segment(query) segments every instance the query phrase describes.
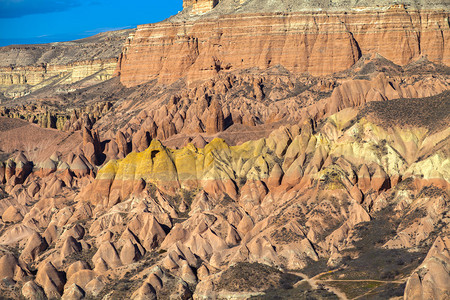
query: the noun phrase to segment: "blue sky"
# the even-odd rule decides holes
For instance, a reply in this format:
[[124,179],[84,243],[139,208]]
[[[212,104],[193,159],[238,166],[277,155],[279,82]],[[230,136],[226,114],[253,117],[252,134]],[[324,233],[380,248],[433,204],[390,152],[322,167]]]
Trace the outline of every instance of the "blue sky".
[[37,0],[0,0],[0,45],[42,43],[79,39],[105,31],[137,27],[136,25],[161,21],[182,10],[182,0],[164,0],[160,1],[152,0]]

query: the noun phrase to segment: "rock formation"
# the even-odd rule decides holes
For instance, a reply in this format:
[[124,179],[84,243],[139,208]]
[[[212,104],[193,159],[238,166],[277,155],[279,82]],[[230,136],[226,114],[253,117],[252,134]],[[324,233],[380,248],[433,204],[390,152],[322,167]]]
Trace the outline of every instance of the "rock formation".
[[[417,270],[409,279],[405,293],[406,297],[443,295],[447,292],[445,264],[432,252],[420,268],[416,262],[421,256],[400,249],[427,249],[425,245],[435,240],[437,250],[444,242],[434,237],[435,232],[445,232],[450,176],[448,172],[448,93],[428,98],[369,102],[358,108],[339,108],[339,113],[298,124],[281,126],[266,137],[231,146],[218,137],[198,148],[191,143],[179,149],[168,148],[155,138],[144,151],[128,153],[124,133],[114,135],[114,143],[121,145],[122,160],[109,159],[100,169],[86,158],[86,149],[102,143],[101,136],[85,128],[78,138],[81,153],[51,154],[45,172],[37,169],[16,181],[19,163],[7,164],[8,181],[4,188],[8,194],[0,203],[0,212],[5,229],[0,236],[1,251],[0,270],[13,286],[20,286],[22,295],[31,299],[39,294],[49,297],[77,298],[110,294],[114,297],[162,297],[168,293],[184,298],[197,297],[259,295],[268,291],[262,277],[270,273],[270,284],[284,293],[283,277],[293,270],[303,269],[325,260],[330,268],[336,268],[334,278],[349,279],[352,272],[363,272],[369,279],[391,281],[396,288],[404,275],[403,266]],[[403,262],[393,269],[383,266],[379,274],[360,267],[377,261],[364,257],[368,246],[377,258],[389,253]],[[239,280],[239,269],[258,274],[246,285],[235,285],[234,280]],[[295,293],[332,293],[312,287]],[[302,279],[293,276],[284,286],[291,287]],[[224,118],[212,113],[214,129]],[[211,111],[222,111],[212,99]],[[332,287],[332,282],[322,279],[321,284]],[[21,255],[10,252],[11,247],[16,247]],[[23,282],[24,276],[30,276],[34,281]],[[129,286],[135,280],[141,280],[138,286]],[[26,161],[20,153],[15,161]],[[345,262],[350,270],[338,268]],[[3,290],[14,293],[8,286],[2,286]],[[399,292],[385,286],[391,294]],[[428,264],[440,264],[431,270]],[[28,268],[38,269],[34,275]],[[424,110],[414,111],[419,105]]]
[[196,14],[203,14],[213,9],[219,2],[219,0],[186,0],[184,1],[183,2],[183,9],[187,9],[191,8],[191,13]]
[[423,56],[434,62],[450,65],[450,53],[446,44],[450,34],[450,28],[448,22],[448,11],[416,10],[393,7],[387,7],[376,10],[352,10],[347,13],[315,11],[308,13],[303,12],[283,14],[273,14],[228,15],[210,19],[206,18],[194,21],[176,22],[164,22],[156,24],[140,25],[124,47],[118,69],[123,85],[134,86],[157,78],[162,83],[170,83],[186,76],[189,83],[209,78],[219,73],[255,68],[265,69],[272,66],[281,65],[295,74],[308,73],[315,76],[336,73],[347,69],[356,63],[362,55],[377,53],[399,65],[404,65],[416,58]]
[[410,278],[407,283],[405,294],[405,299],[444,299],[450,295],[449,290],[449,282],[450,280],[448,266],[450,258],[449,252],[450,242],[448,237],[442,238],[438,237],[428,253],[423,263],[413,274]]
[[[232,299],[312,298],[447,299],[450,292],[449,280],[450,130],[450,88],[448,4],[441,0],[404,2],[398,5],[379,0],[376,7],[367,1],[194,0],[184,1],[184,11],[160,23],[140,26],[136,31],[108,33],[79,41],[33,46],[9,46],[0,49],[4,69],[0,113],[0,299]],[[97,57],[92,57],[93,49],[102,48]],[[118,77],[109,79],[114,66]]]
[[38,45],[11,45],[0,49],[0,90],[9,98],[13,98],[23,96],[49,85],[63,85],[77,82],[89,78],[83,85],[89,85],[110,79],[114,74],[121,48],[126,38],[130,34],[130,30],[122,30],[122,31],[102,33],[92,37],[72,42],[68,42]]

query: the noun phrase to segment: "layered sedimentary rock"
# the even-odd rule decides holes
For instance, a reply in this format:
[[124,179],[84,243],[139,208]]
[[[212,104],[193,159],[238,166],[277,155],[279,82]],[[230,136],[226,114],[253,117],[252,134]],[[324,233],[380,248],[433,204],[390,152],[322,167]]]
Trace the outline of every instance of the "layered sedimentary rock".
[[[204,14],[200,15],[193,14],[192,11],[187,10],[171,18],[173,19],[194,18],[196,19],[214,17],[213,16],[234,14],[253,13],[278,12],[282,13],[304,11],[308,12],[315,11],[336,11],[341,12],[353,10],[370,10],[376,8],[389,8],[428,9],[448,9],[448,3],[444,0],[403,0],[397,4],[390,0],[377,0],[376,2],[369,0],[334,0],[336,1],[320,0],[311,1],[305,0],[219,0],[213,10],[208,11]],[[199,0],[195,1],[189,0],[184,0],[184,7],[196,2],[201,3],[208,2],[212,0]]]
[[280,64],[295,74],[308,73],[314,75],[330,74],[348,69],[364,54],[378,54],[398,64],[403,65],[418,57],[423,56],[434,62],[450,65],[450,55],[448,43],[450,37],[449,12],[444,10],[413,10],[402,7],[388,7],[377,10],[352,10],[346,13],[317,11],[292,13],[236,14],[201,19],[194,21],[186,20],[143,25],[138,26],[136,33],[129,38],[121,57],[118,71],[121,77],[121,82],[127,86],[132,86],[156,79],[165,84],[186,76],[189,82],[206,79],[218,73],[251,68],[263,69]]
[[53,128],[64,131],[76,131],[86,127],[90,129],[101,116],[107,113],[111,109],[112,105],[110,102],[99,102],[90,106],[85,106],[82,110],[73,108],[69,106],[66,110],[57,110],[53,107],[32,104],[21,106],[17,106],[9,108],[3,107],[0,108],[0,116],[5,117],[26,120],[31,123],[35,123],[44,128]]
[[[391,178],[391,183],[408,174],[419,186],[431,184],[447,189],[450,178],[446,169],[448,162],[445,152],[428,152],[432,150],[420,146],[425,139],[434,139],[438,145],[448,134],[448,130],[442,132],[441,137],[435,135],[428,137],[428,129],[417,129],[412,132],[401,129],[396,129],[390,133],[363,119],[353,126],[342,136],[337,132],[354,122],[355,113],[347,110],[330,119],[327,125],[323,127],[323,133],[311,136],[305,129],[302,135],[296,136],[299,127],[295,125],[291,131],[280,129],[272,133],[268,139],[248,142],[238,146],[229,147],[222,139],[215,139],[201,150],[190,144],[181,150],[171,150],[163,146],[155,139],[144,152],[130,154],[122,160],[116,161],[112,160],[100,170],[97,177],[99,191],[87,193],[94,204],[108,203],[108,191],[115,201],[126,198],[133,190],[135,185],[141,180],[151,183],[168,192],[174,191],[178,188],[193,189],[203,187],[208,194],[214,194],[221,190],[234,199],[237,197],[237,182],[242,178],[246,180],[269,180],[271,173],[278,173],[272,170],[279,158],[284,159],[282,164],[283,182],[288,186],[302,181],[302,177],[317,179],[327,174],[319,172],[328,157],[344,157],[355,165],[363,163],[372,166],[372,181],[381,180],[379,184],[375,183],[366,187],[360,186],[365,192],[370,189],[379,190],[383,186],[385,178]],[[375,132],[377,140],[383,144],[377,146],[361,141],[362,136],[367,136],[368,132]],[[298,170],[293,162],[303,156],[297,163],[303,166]],[[306,155],[311,158],[309,165],[304,165]],[[414,161],[418,157],[427,157],[426,161]],[[350,114],[351,120],[346,120]],[[377,147],[384,148],[377,151]],[[392,144],[387,143],[390,139]]]
[[89,60],[76,62],[65,65],[52,65],[30,66],[17,66],[2,67],[0,70],[0,85],[6,86],[15,85],[29,85],[33,86],[50,79],[57,78],[63,83],[73,83],[85,78],[94,74],[102,81],[111,78],[114,73],[117,63],[117,58],[108,58],[110,59]]
[[[35,73],[19,74],[7,91],[33,92],[28,96],[8,101],[0,110],[0,214],[0,298],[24,299],[219,299],[278,298],[313,299],[373,297],[383,299],[400,298],[410,299],[449,298],[449,283],[450,132],[450,101],[448,55],[448,13],[441,0],[405,0],[405,5],[389,6],[389,0],[377,0],[378,9],[368,0],[351,1],[237,0],[186,0],[184,11],[162,23],[142,26],[128,38],[119,69],[125,88],[118,77],[89,87],[103,71],[87,76],[108,60],[114,61],[106,33],[101,54],[82,52],[84,43],[72,42],[62,53],[44,46],[13,46],[0,62],[12,73],[9,61],[22,61],[13,69],[27,72],[36,67]],[[46,68],[56,70],[48,80],[20,89],[26,83],[39,81],[39,72]],[[78,75],[54,66],[80,67]]]
[[77,41],[37,45],[14,45],[0,48],[0,91],[5,93],[6,97],[16,97],[23,96],[33,91],[49,85],[71,84],[87,78],[96,83],[110,79],[114,74],[121,49],[125,40],[131,31],[125,30],[121,31],[102,33],[95,36]]
[[191,12],[194,14],[200,14],[205,13],[209,11],[215,7],[219,2],[219,0],[185,0],[187,1],[183,1],[183,8],[192,8]]

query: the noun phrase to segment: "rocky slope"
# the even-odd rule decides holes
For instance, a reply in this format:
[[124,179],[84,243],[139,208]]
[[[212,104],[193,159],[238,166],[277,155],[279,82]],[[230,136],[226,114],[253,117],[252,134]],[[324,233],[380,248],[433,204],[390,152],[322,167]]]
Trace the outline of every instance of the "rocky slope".
[[77,41],[37,45],[14,45],[0,48],[0,90],[9,98],[23,96],[49,85],[61,85],[74,83],[89,77],[96,83],[109,79],[113,76],[117,65],[117,61],[123,44],[132,30],[123,30],[114,32],[101,33],[95,36]]
[[[46,62],[44,68],[91,65],[111,60],[111,66],[91,67],[95,74],[66,71],[36,85],[5,86],[9,98],[2,96],[0,115],[0,298],[13,299],[389,299],[447,299],[450,294],[449,276],[450,126],[450,68],[448,64],[448,5],[443,1],[412,1],[393,6],[381,0],[378,8],[365,1],[325,1],[199,0],[185,2],[183,12],[159,24],[140,26],[136,32],[109,33],[79,41],[51,45],[15,46],[0,49],[4,65],[12,58],[32,81],[37,63]],[[114,79],[111,72],[126,38]]]
[[[309,288],[313,293],[326,294],[336,288],[351,295],[351,290],[341,282],[347,280],[363,293],[396,295],[411,272],[425,256],[428,247],[448,235],[449,147],[449,100],[447,95],[421,100],[395,100],[366,105],[362,110],[346,109],[313,126],[309,123],[279,128],[267,138],[229,147],[223,140],[215,139],[200,149],[191,144],[179,150],[168,149],[155,139],[144,152],[130,154],[121,160],[108,162],[93,179],[89,170],[76,167],[89,164],[84,156],[67,159],[53,155],[46,164],[26,173],[27,157],[16,157],[14,171],[7,165],[5,190],[8,194],[2,201],[1,214],[4,223],[0,239],[3,254],[0,266],[4,279],[2,289],[15,298],[15,286],[21,286],[23,296],[42,293],[49,297],[88,295],[122,298],[127,296],[164,298],[177,290],[183,298],[237,297],[263,294],[276,287],[281,294],[308,275],[297,273],[302,270],[311,276],[333,269],[337,274],[318,278],[330,291]],[[428,277],[426,291],[413,276],[408,282],[407,295],[414,293],[447,293],[445,264]],[[268,285],[256,278],[245,285],[234,283],[241,271],[268,275],[274,281]],[[380,264],[374,269],[366,267],[378,262],[366,257],[366,251],[371,251],[378,261],[388,255],[403,261],[395,265]],[[393,110],[405,112],[394,116],[388,114]],[[378,283],[374,286],[363,284],[372,280]],[[425,110],[413,112],[421,104]],[[299,295],[306,290],[298,288]]]

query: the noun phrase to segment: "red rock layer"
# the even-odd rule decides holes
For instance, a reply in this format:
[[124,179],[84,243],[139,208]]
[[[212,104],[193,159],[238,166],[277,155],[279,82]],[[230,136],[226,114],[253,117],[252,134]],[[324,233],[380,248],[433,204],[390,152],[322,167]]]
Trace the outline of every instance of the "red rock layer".
[[431,61],[450,65],[450,48],[448,44],[450,33],[448,19],[449,13],[442,11],[414,11],[395,8],[387,10],[341,13],[314,12],[309,13],[229,15],[218,18],[191,22],[147,24],[138,26],[135,35],[130,36],[121,56],[118,68],[122,83],[127,86],[134,86],[158,78],[161,83],[169,83],[186,76],[189,82],[208,78],[219,72],[258,67],[263,69],[279,64],[296,74],[307,72],[313,75],[323,75],[342,71],[350,67],[364,54],[377,53],[398,64],[403,65],[420,56],[427,56]]

